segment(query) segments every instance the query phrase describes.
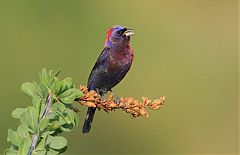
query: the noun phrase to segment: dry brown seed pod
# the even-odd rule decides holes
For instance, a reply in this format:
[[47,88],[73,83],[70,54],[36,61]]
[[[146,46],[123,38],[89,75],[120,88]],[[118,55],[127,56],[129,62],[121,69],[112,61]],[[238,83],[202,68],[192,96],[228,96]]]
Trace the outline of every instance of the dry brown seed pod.
[[95,106],[97,105],[92,102],[86,102],[83,104],[89,107],[97,107]]
[[78,100],[80,104],[90,107],[97,107],[99,110],[102,109],[106,111],[111,111],[117,109],[123,109],[128,113],[129,113],[134,117],[144,116],[148,117],[148,113],[146,110],[146,108],[156,110],[162,107],[160,106],[163,105],[166,98],[164,97],[166,96],[162,96],[158,99],[153,100],[149,100],[148,97],[145,97],[143,96],[141,101],[135,99],[131,97],[125,98],[121,97],[119,103],[116,103],[114,99],[114,95],[112,93],[108,96],[106,100],[103,100],[99,94],[95,91],[88,91],[87,87],[83,86],[80,86],[80,90],[84,93],[84,96]]

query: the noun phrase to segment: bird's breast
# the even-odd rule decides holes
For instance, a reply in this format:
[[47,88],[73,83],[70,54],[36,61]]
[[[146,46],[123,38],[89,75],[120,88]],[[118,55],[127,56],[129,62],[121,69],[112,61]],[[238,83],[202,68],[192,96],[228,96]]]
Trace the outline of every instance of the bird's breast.
[[110,55],[109,62],[109,66],[110,68],[108,69],[117,71],[122,70],[126,68],[129,68],[131,66],[133,58],[132,57],[130,54],[126,54],[122,53],[118,52],[120,53],[114,53]]

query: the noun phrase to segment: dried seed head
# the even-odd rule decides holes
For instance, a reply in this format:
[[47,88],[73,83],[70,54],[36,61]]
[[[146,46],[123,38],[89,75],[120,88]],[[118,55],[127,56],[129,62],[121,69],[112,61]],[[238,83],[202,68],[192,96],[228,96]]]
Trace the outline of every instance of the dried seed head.
[[166,99],[166,97],[164,96],[162,96],[158,99],[153,100],[149,100],[148,97],[142,97],[142,101],[137,100],[132,97],[125,98],[121,97],[118,103],[115,102],[115,99],[113,94],[112,93],[108,96],[106,100],[103,100],[99,94],[95,91],[91,90],[92,91],[88,91],[88,88],[84,86],[80,86],[80,90],[84,93],[84,96],[78,100],[80,104],[90,107],[97,107],[98,109],[102,109],[106,111],[111,111],[117,109],[122,109],[131,114],[131,116],[135,117],[144,116],[148,117],[149,115],[147,111],[146,112],[147,107],[148,109],[157,110],[161,108],[161,105],[163,105]]

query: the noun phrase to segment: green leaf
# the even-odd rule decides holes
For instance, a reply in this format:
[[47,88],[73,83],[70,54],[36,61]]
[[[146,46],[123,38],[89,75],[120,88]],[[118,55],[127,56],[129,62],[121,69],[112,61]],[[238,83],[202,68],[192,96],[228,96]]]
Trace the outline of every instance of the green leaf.
[[51,131],[55,130],[56,131],[60,126],[61,125],[59,121],[53,121],[50,126],[49,129]]
[[60,73],[62,70],[63,69],[58,69],[54,74],[55,77],[57,77]]
[[59,116],[57,112],[53,111],[54,112],[49,113],[47,117],[49,119],[54,121],[59,119]]
[[47,130],[47,128],[49,125],[49,119],[47,118],[45,118],[41,120],[39,126],[41,132],[44,132],[42,131]]
[[41,137],[44,139],[46,139],[47,136],[52,134],[56,132],[54,131],[56,130],[50,131],[50,129],[46,131],[42,133],[41,132]]
[[7,140],[13,144],[17,146],[19,146],[21,142],[21,140],[19,136],[16,131],[11,130],[13,129],[8,129],[8,135]]
[[74,89],[70,89],[68,90],[67,90],[64,92],[59,96],[61,101],[64,103],[72,103],[75,99],[76,96],[75,93]]
[[21,114],[20,120],[21,124],[27,126],[31,129],[36,132],[38,120],[38,114],[35,108],[33,107],[28,107],[28,109],[27,107],[22,115]]
[[40,111],[41,109],[40,108],[41,104],[40,106],[41,100],[42,99],[38,96],[34,96],[32,102],[34,107],[35,107],[37,114],[38,118],[37,116],[38,121],[40,118]]
[[26,126],[20,125],[17,129],[17,133],[20,137],[22,139],[26,138],[30,138],[30,133],[29,135],[28,128]]
[[39,84],[39,88],[40,88],[43,95],[43,99],[46,99],[48,95],[48,93],[49,91],[47,86],[43,84]]
[[71,94],[71,95],[62,99],[62,102],[65,103],[72,103],[75,99],[75,94]]
[[45,139],[41,139],[41,140],[38,144],[35,150],[33,151],[36,152],[36,153],[40,151],[44,151],[46,148],[45,149],[46,141]]
[[69,132],[73,130],[74,128],[73,124],[65,124],[60,126],[61,131]]
[[53,70],[50,70],[48,73],[48,86],[51,87],[52,83],[53,85],[54,79]]
[[71,109],[66,109],[65,112],[67,115],[67,119],[68,117],[69,122],[66,123],[71,124],[71,122],[74,126],[75,125],[74,116],[74,111],[70,110]]
[[32,101],[33,105],[37,110],[38,108],[37,112],[39,110],[40,102],[41,102],[41,98],[38,96],[34,96]]
[[51,108],[52,111],[58,111],[62,112],[66,109],[64,104],[60,102],[57,102],[53,104]]
[[72,104],[64,104],[66,108],[73,110],[74,108]]
[[74,89],[75,97],[77,98],[81,98],[83,96],[83,92],[78,89]]
[[18,154],[23,155],[27,155],[28,152],[31,144],[31,139],[27,138],[23,139],[23,140],[19,146],[19,149]]
[[26,117],[26,112],[25,114],[26,108],[20,118],[20,121],[23,126],[28,126],[28,123]]
[[15,108],[17,109],[13,110],[11,114],[13,118],[19,119],[23,113],[25,109],[23,108]]
[[21,87],[22,92],[28,96],[31,97],[35,96],[37,93],[36,94],[36,89],[33,83],[27,82],[25,83],[23,83]]
[[74,112],[72,110],[68,109],[66,109],[64,113],[62,113],[58,111],[56,112],[58,113],[60,117],[58,121],[57,122],[53,122],[51,126],[51,129],[55,129],[60,127],[61,130],[64,131],[68,132],[72,130],[73,130],[73,129],[76,125],[74,118],[75,120]]
[[39,115],[35,108],[34,107],[30,107],[29,109],[30,110],[26,112],[27,116],[26,114],[27,118],[27,120],[30,128],[34,130],[35,132],[37,128],[38,119],[38,115]]
[[68,89],[73,88],[73,83],[71,78],[65,78],[65,79],[60,82],[62,82],[61,87],[61,92],[63,92],[67,90]]
[[56,77],[54,77],[54,82],[51,88],[51,90],[55,93],[53,94],[59,95],[61,92],[62,82]]
[[67,141],[64,137],[60,136],[48,136],[47,143],[48,145],[49,143],[49,147],[55,149],[60,149],[64,148],[67,144]]
[[69,89],[64,92],[59,96],[60,100],[64,103],[71,103],[77,98],[79,98],[83,96],[83,93],[79,90],[74,88],[70,88],[72,89]]
[[69,78],[65,78],[63,81],[65,84],[66,82],[67,88],[73,88],[73,82],[72,78],[68,77]]
[[33,80],[34,87],[35,85],[37,95],[41,97],[43,100],[44,97],[41,89],[39,85],[34,81]]
[[48,84],[48,78],[49,80],[48,74],[46,68],[43,68],[41,73],[40,74],[40,79],[41,83],[45,85],[46,87]]
[[67,97],[75,93],[74,90],[75,89],[69,89],[65,91],[61,94],[60,95],[60,96],[58,97],[63,98]]
[[66,113],[64,113],[57,111],[57,112],[60,117],[58,121],[58,124],[59,126],[64,124],[68,122],[67,121],[65,118],[66,117]]
[[71,118],[69,117],[67,113],[63,113],[65,122],[68,124],[69,124],[73,123],[71,122]]

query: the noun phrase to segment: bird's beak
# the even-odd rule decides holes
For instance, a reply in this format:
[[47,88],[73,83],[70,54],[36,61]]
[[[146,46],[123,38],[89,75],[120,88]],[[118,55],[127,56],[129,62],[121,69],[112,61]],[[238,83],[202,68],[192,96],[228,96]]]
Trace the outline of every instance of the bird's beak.
[[122,34],[126,36],[131,36],[135,34],[133,29],[128,29]]

